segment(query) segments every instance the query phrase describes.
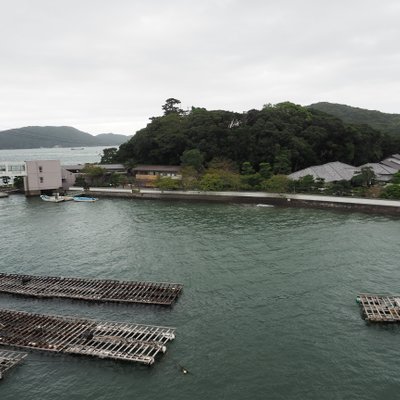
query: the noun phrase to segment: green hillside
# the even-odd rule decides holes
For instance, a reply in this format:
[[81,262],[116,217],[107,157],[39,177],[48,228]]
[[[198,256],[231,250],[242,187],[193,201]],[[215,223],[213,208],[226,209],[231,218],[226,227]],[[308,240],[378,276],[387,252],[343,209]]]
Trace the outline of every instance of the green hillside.
[[312,104],[308,107],[333,115],[350,124],[367,124],[375,129],[391,134],[400,136],[400,114],[390,114],[377,111],[364,109],[345,105],[326,102],[320,102],[318,103]]
[[343,123],[340,119],[320,111],[286,102],[275,105],[268,105],[259,110],[254,109],[241,113],[219,110],[210,111],[203,108],[193,108],[188,113],[176,107],[178,100],[169,98],[163,107],[164,115],[151,118],[151,122],[128,141],[120,146],[114,161],[135,163],[176,165],[181,163],[181,157],[186,150],[198,149],[206,166],[214,159],[221,158],[232,160],[238,167],[247,161],[257,170],[261,163],[269,163],[278,173],[289,173],[309,166],[334,161],[340,161],[355,165],[378,161],[390,154],[400,150],[400,139],[378,131],[367,125],[350,125]]
[[119,145],[128,140],[130,138],[124,135],[108,134],[102,134],[94,136],[71,127],[64,126],[60,127],[47,126],[45,127],[34,126],[15,129],[0,131],[0,149],[21,149],[47,147],[77,147],[100,146],[108,146]]

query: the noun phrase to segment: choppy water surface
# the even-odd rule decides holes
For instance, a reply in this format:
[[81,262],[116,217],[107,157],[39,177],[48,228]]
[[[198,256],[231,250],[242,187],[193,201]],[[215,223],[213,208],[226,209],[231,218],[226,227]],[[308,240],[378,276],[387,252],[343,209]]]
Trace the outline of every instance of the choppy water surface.
[[[140,280],[176,281],[185,284],[183,294],[173,308],[98,304],[57,300],[38,300],[0,295],[0,307],[45,313],[53,313],[119,321],[130,321],[177,327],[177,337],[169,346],[169,351],[152,367],[89,358],[31,353],[24,364],[14,369],[0,384],[0,400],[130,399],[396,399],[400,388],[400,326],[369,326],[361,320],[355,298],[358,292],[400,292],[399,245],[399,220],[381,216],[298,209],[258,208],[253,206],[103,199],[91,204],[75,203],[48,204],[38,199],[26,199],[21,195],[0,200],[1,253],[0,258],[1,270],[7,272]],[[178,365],[184,365],[191,373],[183,376]]]

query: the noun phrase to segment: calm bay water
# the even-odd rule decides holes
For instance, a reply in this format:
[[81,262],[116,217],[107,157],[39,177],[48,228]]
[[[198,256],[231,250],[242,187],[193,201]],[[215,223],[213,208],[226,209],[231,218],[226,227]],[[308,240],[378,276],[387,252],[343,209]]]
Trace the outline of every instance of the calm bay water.
[[[105,147],[87,147],[83,148],[48,148],[26,149],[0,150],[0,161],[26,161],[39,159],[46,160],[60,160],[61,164],[65,165],[68,164],[91,163],[100,162],[102,152]],[[106,147],[112,147],[111,145]]]
[[[390,217],[301,209],[259,208],[254,206],[112,199],[102,199],[93,204],[73,203],[48,204],[38,199],[15,195],[0,200],[1,251],[0,256],[1,271],[9,272],[138,280],[176,281],[185,284],[183,295],[171,309],[153,306],[92,304],[57,300],[36,300],[0,294],[0,307],[37,312],[89,317],[97,319],[155,324],[177,327],[176,339],[170,343],[168,352],[152,367],[89,358],[32,353],[0,383],[0,400],[129,399],[384,399],[397,398],[400,387],[399,347],[400,326],[369,326],[361,319],[355,297],[360,291],[399,293],[400,273],[398,262],[399,220]],[[191,373],[183,376],[178,365],[185,366]]]

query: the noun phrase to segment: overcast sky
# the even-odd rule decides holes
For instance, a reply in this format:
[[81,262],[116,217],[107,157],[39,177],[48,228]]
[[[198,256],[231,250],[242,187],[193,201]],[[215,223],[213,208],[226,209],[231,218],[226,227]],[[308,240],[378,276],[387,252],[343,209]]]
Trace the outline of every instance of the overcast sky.
[[225,109],[240,112],[287,100],[304,105],[320,101],[327,101],[400,114],[400,0],[246,0],[17,0],[0,0],[0,130],[31,125],[69,125],[93,134],[108,132],[131,134],[146,126],[149,117],[162,114],[161,107],[169,96],[181,100],[183,109],[195,106],[211,109]]

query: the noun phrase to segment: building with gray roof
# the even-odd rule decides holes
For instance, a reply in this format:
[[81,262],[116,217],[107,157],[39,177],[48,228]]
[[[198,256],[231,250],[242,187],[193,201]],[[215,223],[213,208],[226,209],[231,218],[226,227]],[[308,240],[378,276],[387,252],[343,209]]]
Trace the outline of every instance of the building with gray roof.
[[304,169],[293,173],[288,176],[291,180],[297,180],[305,176],[310,175],[314,177],[314,179],[320,178],[325,180],[325,182],[331,182],[344,180],[349,181],[359,169],[357,167],[337,161],[321,165],[313,166]]
[[394,173],[398,172],[398,169],[389,166],[382,163],[368,163],[359,167],[359,170],[360,169],[364,167],[368,167],[372,168],[372,169],[375,174],[377,181],[384,182],[389,182],[392,178]]
[[312,175],[315,179],[320,178],[325,180],[325,182],[331,182],[343,180],[349,181],[352,177],[360,172],[362,167],[371,167],[375,174],[377,181],[384,182],[389,182],[392,178],[394,174],[400,171],[400,154],[395,154],[378,163],[369,163],[356,167],[340,162],[332,162],[321,165],[309,167],[291,174],[288,177],[293,180],[297,180],[307,175]]
[[380,162],[382,164],[396,170],[396,172],[400,171],[400,156],[399,154],[395,154],[387,158]]

